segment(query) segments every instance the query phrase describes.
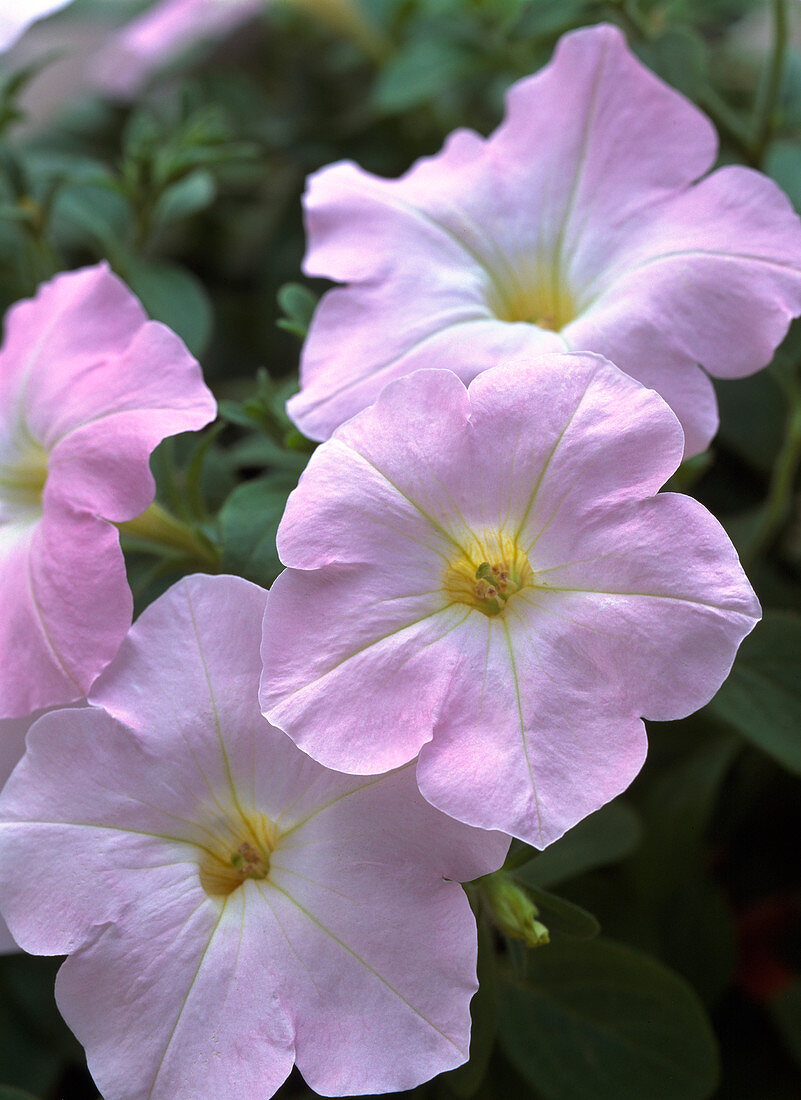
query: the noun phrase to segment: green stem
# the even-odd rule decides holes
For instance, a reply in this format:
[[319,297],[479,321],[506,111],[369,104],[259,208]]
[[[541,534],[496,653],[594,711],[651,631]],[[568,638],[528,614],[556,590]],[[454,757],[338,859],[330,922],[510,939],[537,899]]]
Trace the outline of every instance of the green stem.
[[753,142],[745,121],[737,111],[709,84],[700,90],[698,97],[700,105],[712,119],[718,131],[724,134],[748,163],[753,166],[756,162]]
[[790,512],[794,486],[801,463],[801,389],[794,379],[787,387],[790,401],[790,408],[784,440],[772,470],[769,489],[759,526],[742,557],[747,567],[766,552],[782,529]]
[[788,24],[785,0],[773,0],[774,29],[773,48],[755,109],[753,136],[751,143],[753,164],[760,165],[775,128],[777,106],[781,90],[786,55],[788,44]]
[[529,863],[537,854],[536,850],[528,845],[522,844],[519,847],[513,846],[510,850],[504,863],[502,870],[507,872],[511,872]]
[[155,501],[146,511],[134,519],[116,524],[122,536],[134,540],[146,549],[152,548],[158,552],[166,548],[198,564],[204,571],[217,572],[220,566],[220,553],[218,548],[186,524],[174,517]]

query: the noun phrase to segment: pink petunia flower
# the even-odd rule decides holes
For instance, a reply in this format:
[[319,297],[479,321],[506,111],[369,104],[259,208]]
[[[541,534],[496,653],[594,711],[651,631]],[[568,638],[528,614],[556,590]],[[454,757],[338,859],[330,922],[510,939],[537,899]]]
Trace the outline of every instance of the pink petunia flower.
[[150,452],[167,435],[204,426],[215,416],[215,401],[202,380],[200,368],[179,338],[162,324],[149,321],[138,301],[105,264],[58,276],[41,287],[34,299],[15,304],[6,317],[6,339],[0,353],[0,607],[0,717],[21,717],[39,708],[79,700],[115,653],[131,622],[132,601],[115,523],[138,517],[154,498],[154,483],[148,465]]
[[0,5],[0,51],[5,51],[16,42],[30,25],[67,6],[73,0],[4,0]]
[[[25,747],[25,736],[32,721],[30,718],[18,719],[0,720],[0,791],[23,754]],[[19,950],[4,922],[0,916],[0,955],[15,952]]]
[[106,1100],[251,1100],[271,1095],[296,1063],[311,1087],[325,1096],[405,1089],[467,1059],[470,1000],[476,986],[476,926],[460,882],[498,868],[510,838],[461,825],[435,811],[420,797],[410,767],[379,777],[353,777],[325,771],[264,720],[258,711],[259,645],[266,592],[237,577],[185,578],[144,612],[89,696],[94,708],[50,713],[30,729],[27,753],[0,796],[0,905],[19,945],[36,954],[69,953],[55,987],[60,1010],[87,1050],[89,1069]]
[[97,59],[98,79],[104,90],[123,97],[135,96],[153,74],[199,43],[225,35],[256,16],[266,5],[267,0],[158,0],[148,10],[114,33]]
[[505,119],[487,140],[468,130],[454,132],[438,155],[419,161],[399,180],[382,180],[345,161],[312,175],[305,201],[309,239],[305,273],[348,283],[325,294],[312,323],[302,357],[301,392],[288,403],[291,418],[310,438],[326,439],[341,422],[374,401],[383,385],[420,367],[447,348],[464,383],[508,354],[587,350],[599,353],[665,397],[683,424],[688,456],[704,449],[717,428],[717,407],[709,375],[736,379],[768,364],[792,317],[801,313],[801,223],[777,185],[759,173],[739,166],[725,167],[698,181],[716,160],[716,137],[709,119],[635,60],[617,29],[602,24],[565,35],[550,66],[510,88]]
[[366,774],[398,766],[418,755],[419,789],[433,805],[472,825],[506,830],[541,848],[627,787],[642,765],[647,745],[641,717],[678,720],[708,702],[730,670],[737,646],[759,618],[759,606],[723,528],[695,499],[675,494],[653,495],[682,460],[681,426],[662,400],[597,355],[549,355],[483,372],[467,388],[450,370],[422,370],[396,382],[317,450],[290,499],[278,533],[278,553],[288,568],[275,582],[268,599],[263,647],[262,710],[305,751],[329,767]]

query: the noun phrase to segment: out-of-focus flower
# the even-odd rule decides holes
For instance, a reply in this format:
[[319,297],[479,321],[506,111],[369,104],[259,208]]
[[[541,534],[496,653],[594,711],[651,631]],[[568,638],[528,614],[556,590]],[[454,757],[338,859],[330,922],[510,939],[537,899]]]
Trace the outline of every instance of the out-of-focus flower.
[[314,439],[326,439],[339,424],[374,400],[383,385],[447,352],[465,383],[507,354],[566,350],[599,352],[666,398],[684,425],[687,455],[703,450],[717,429],[717,408],[709,375],[736,379],[768,364],[792,317],[801,312],[801,223],[777,185],[760,173],[738,166],[725,167],[698,181],[714,163],[717,139],[709,119],[635,60],[617,29],[598,25],[565,36],[550,66],[511,87],[505,120],[487,140],[468,130],[454,132],[439,155],[421,160],[399,180],[381,180],[344,161],[312,175],[306,198],[309,243],[305,272],[349,283],[326,293],[313,320],[303,355],[300,393],[288,403],[290,414],[301,430]]
[[[275,0],[159,0],[140,16],[113,34],[96,60],[97,82],[107,92],[125,98],[135,96],[154,74],[201,43],[223,37],[254,18]],[[282,0],[286,5],[295,7],[353,40],[370,55],[380,55],[386,47],[357,0]]]
[[[32,718],[0,720],[0,791],[24,753],[25,741],[25,736],[32,721]],[[7,928],[1,916],[0,919],[0,955],[18,951],[18,947]]]
[[110,40],[96,58],[97,80],[104,90],[123,97],[135,96],[152,74],[197,44],[229,33],[255,16],[266,6],[267,0],[160,0],[141,15],[111,35]]
[[4,0],[0,5],[0,50],[6,50],[14,44],[31,24],[67,6],[73,0]]
[[406,1089],[468,1058],[469,1001],[476,987],[476,926],[460,882],[495,869],[507,853],[508,837],[469,828],[438,813],[420,797],[411,767],[379,777],[354,777],[325,771],[261,718],[258,708],[259,645],[266,592],[236,577],[194,577],[183,580],[144,612],[89,696],[94,707],[48,713],[30,729],[27,753],[0,797],[0,905],[20,945],[33,953],[69,954],[55,988],[60,1010],[87,1050],[89,1069],[106,1100],[250,1099],[270,1096],[296,1063],[311,1087],[325,1096]]
[[709,701],[730,669],[737,647],[759,618],[759,606],[724,530],[697,501],[679,494],[654,495],[682,459],[681,427],[663,400],[596,355],[548,355],[482,372],[467,389],[450,370],[424,370],[397,381],[317,449],[290,500],[277,535],[279,555],[288,568],[275,582],[268,600],[263,648],[262,710],[272,723],[287,731],[304,751],[328,766],[357,773],[380,772],[420,756],[416,772],[422,794],[438,808],[476,826],[504,829],[541,848],[628,786],[643,762],[647,745],[641,716],[677,720]]
[[40,708],[79,700],[117,649],[131,622],[132,601],[115,524],[142,514],[154,497],[154,482],[148,466],[151,450],[166,436],[205,425],[214,417],[216,407],[197,364],[180,339],[162,324],[149,321],[137,299],[105,264],[58,276],[41,287],[34,299],[15,304],[6,317],[6,338],[0,353],[0,607],[0,717],[22,717]]

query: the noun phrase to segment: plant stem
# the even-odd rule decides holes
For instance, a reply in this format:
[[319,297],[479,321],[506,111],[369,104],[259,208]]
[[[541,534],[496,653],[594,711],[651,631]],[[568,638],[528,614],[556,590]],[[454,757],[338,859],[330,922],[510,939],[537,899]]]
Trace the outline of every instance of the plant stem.
[[793,489],[801,463],[801,387],[795,378],[786,382],[790,405],[785,436],[772,470],[769,488],[759,525],[747,549],[742,555],[745,566],[751,564],[768,550],[783,527],[791,508]]
[[773,0],[773,15],[774,29],[772,53],[763,79],[755,108],[753,135],[751,143],[752,160],[755,165],[760,165],[775,128],[777,106],[781,90],[786,55],[788,44],[788,24],[785,0]]
[[700,105],[712,119],[718,131],[726,135],[744,159],[753,167],[756,163],[753,143],[744,118],[708,83],[699,92],[698,98]]
[[116,524],[122,536],[135,540],[144,549],[151,549],[158,552],[166,548],[198,564],[204,571],[217,572],[220,565],[220,552],[216,546],[186,524],[174,517],[155,501],[146,511],[136,518]]

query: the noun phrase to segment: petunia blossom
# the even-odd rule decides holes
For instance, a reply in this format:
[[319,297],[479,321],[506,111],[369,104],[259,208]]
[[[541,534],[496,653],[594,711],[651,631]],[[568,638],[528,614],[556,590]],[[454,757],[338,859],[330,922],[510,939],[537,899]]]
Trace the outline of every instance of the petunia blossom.
[[131,623],[132,601],[115,523],[138,517],[154,498],[154,483],[149,467],[150,452],[167,435],[204,426],[215,416],[215,401],[202,380],[200,367],[179,338],[162,324],[148,320],[139,302],[103,264],[58,276],[42,286],[34,299],[15,304],[6,317],[6,338],[0,353],[0,607],[0,717],[21,717],[43,707],[70,702],[83,697],[98,673],[112,657]]
[[641,718],[679,719],[709,701],[729,671],[738,645],[759,618],[759,606],[728,538],[716,520],[693,498],[657,491],[682,460],[683,437],[679,423],[663,400],[597,355],[554,353],[484,371],[468,387],[449,370],[421,370],[386,387],[375,404],[350,420],[317,449],[287,505],[277,536],[280,559],[288,566],[271,588],[265,623],[262,711],[306,752],[329,767],[361,773],[384,771],[418,757],[417,774],[421,792],[432,804],[467,823],[507,831],[541,848],[627,787],[645,760],[646,738]]
[[10,48],[22,35],[30,25],[67,6],[73,0],[6,0],[0,7],[0,52]]
[[[31,718],[0,720],[0,791],[24,753],[25,741],[25,736],[31,723]],[[17,945],[0,916],[0,955],[18,951]]]
[[437,812],[420,797],[410,766],[376,778],[333,774],[311,760],[261,717],[258,706],[259,647],[266,592],[239,578],[194,576],[181,581],[145,611],[90,694],[91,709],[52,712],[31,727],[26,755],[0,796],[0,907],[19,945],[36,954],[69,954],[55,985],[59,1009],[86,1049],[90,1071],[105,1100],[250,1100],[269,1097],[296,1064],[311,1087],[325,1096],[406,1089],[467,1059],[470,1025],[469,1002],[476,987],[476,925],[460,882],[497,869],[508,850],[509,837],[464,826]]
[[304,271],[348,284],[328,291],[315,314],[303,354],[300,392],[287,406],[294,421],[311,439],[326,439],[338,425],[373,401],[383,385],[422,366],[448,348],[465,383],[506,354],[565,350],[598,352],[665,397],[683,424],[688,456],[705,448],[717,428],[717,405],[709,377],[738,378],[765,366],[801,307],[801,223],[780,189],[767,176],[740,166],[727,166],[705,177],[717,155],[716,133],[706,116],[637,61],[618,29],[600,24],[564,36],[550,65],[509,89],[505,119],[488,139],[465,129],[452,134],[439,154],[419,161],[399,180],[380,179],[345,161],[312,175],[305,200],[309,242]]
[[135,96],[153,74],[199,43],[225,35],[255,17],[266,5],[267,0],[158,0],[150,8],[114,33],[96,60],[99,82],[105,90],[124,97]]

